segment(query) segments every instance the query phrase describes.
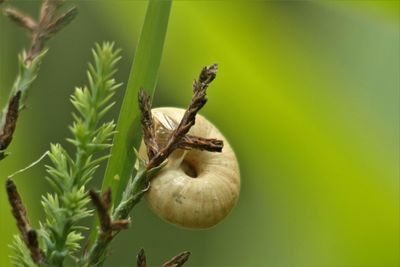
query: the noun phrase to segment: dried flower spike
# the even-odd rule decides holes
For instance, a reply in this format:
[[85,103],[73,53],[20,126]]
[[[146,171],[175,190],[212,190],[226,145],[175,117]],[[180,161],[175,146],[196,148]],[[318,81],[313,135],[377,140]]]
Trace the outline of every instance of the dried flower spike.
[[39,72],[41,63],[47,50],[45,48],[46,41],[72,21],[77,14],[77,8],[73,7],[61,14],[57,14],[64,1],[58,0],[44,0],[41,7],[40,17],[39,21],[35,21],[32,17],[12,7],[3,8],[3,13],[19,26],[25,29],[29,35],[31,40],[31,45],[28,52],[23,51],[19,57],[19,72],[12,89],[6,105],[0,115],[0,161],[7,155],[5,151],[10,144],[15,130],[19,111],[25,106],[26,93],[37,78]]
[[2,132],[0,132],[0,160],[4,158],[6,156],[5,151],[10,144],[12,140],[13,134],[15,130],[19,112],[19,105],[21,96],[21,92],[17,92],[17,94],[11,98],[11,99],[8,106],[7,112],[5,113],[5,117],[4,124]]
[[[193,95],[192,100],[187,110],[175,108],[157,108],[149,111],[150,107],[149,98],[144,97],[141,91],[139,95],[139,101],[142,114],[142,124],[144,131],[144,142],[146,146],[148,159],[147,170],[158,166],[168,157],[168,163],[152,180],[150,189],[145,193],[145,198],[155,213],[170,223],[187,228],[208,228],[215,225],[227,216],[236,203],[240,192],[240,174],[237,159],[231,147],[225,138],[215,126],[203,117],[197,114],[207,101],[206,92],[208,85],[216,78],[217,64],[207,67],[203,67],[198,79],[193,82]],[[140,153],[142,157],[147,157],[142,146]],[[221,149],[225,143],[224,150]]]
[[24,243],[27,249],[29,250],[31,258],[33,262],[38,264],[42,263],[43,259],[43,253],[39,247],[37,232],[32,228],[28,218],[26,210],[19,193],[18,194],[17,187],[11,179],[6,179],[6,190],[8,197],[9,202],[12,209],[12,213],[17,223],[17,226],[20,233],[20,238]]

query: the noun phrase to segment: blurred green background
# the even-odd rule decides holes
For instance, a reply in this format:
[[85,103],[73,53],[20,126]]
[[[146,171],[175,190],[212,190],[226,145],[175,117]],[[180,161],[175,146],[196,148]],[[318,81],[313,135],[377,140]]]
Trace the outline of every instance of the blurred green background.
[[[203,66],[216,62],[220,64],[219,76],[209,89],[209,102],[202,112],[222,130],[234,147],[241,164],[242,188],[239,203],[228,218],[214,228],[204,231],[189,231],[176,228],[163,222],[149,210],[144,202],[134,211],[132,228],[121,235],[114,244],[108,266],[134,266],[136,252],[142,247],[146,249],[149,264],[155,266],[182,250],[193,252],[187,266],[399,266],[399,101],[400,1],[174,1],[155,98],[155,106],[186,106],[191,96],[191,83]],[[29,107],[21,115],[14,141],[9,150],[13,154],[0,163],[1,183],[5,181],[6,176],[38,158],[49,146],[49,142],[63,142],[68,135],[67,125],[71,120],[72,107],[68,100],[73,88],[86,82],[85,71],[93,43],[112,39],[123,51],[118,79],[126,84],[130,67],[146,9],[146,1],[70,1],[79,7],[80,13],[76,21],[49,43],[50,50],[28,101]],[[16,73],[16,54],[29,43],[23,32],[1,16],[0,26],[0,104],[4,104]],[[41,218],[40,195],[50,189],[43,178],[45,173],[42,164],[15,178],[34,222]],[[3,189],[0,194],[0,266],[9,266],[7,245],[16,230]],[[37,14],[39,1],[11,1],[15,5],[32,14]],[[102,175],[98,173],[95,184],[99,185]],[[116,97],[121,104],[123,89]],[[116,107],[111,117],[117,118],[118,111]]]

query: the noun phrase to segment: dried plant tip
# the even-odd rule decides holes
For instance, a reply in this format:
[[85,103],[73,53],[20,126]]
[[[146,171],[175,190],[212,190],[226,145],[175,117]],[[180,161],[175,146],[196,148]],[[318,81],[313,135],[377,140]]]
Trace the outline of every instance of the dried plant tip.
[[143,248],[142,247],[137,255],[137,267],[145,267],[147,266],[145,252]]
[[4,157],[5,156],[4,151],[9,145],[11,143],[13,134],[15,130],[18,117],[19,109],[19,104],[21,96],[21,91],[18,91],[10,100],[8,104],[8,108],[5,117],[3,128],[0,133],[0,159]]
[[58,32],[72,21],[76,16],[78,12],[76,7],[73,7],[58,17],[56,17],[57,11],[62,5],[65,2],[61,0],[45,0],[42,5],[40,13],[40,17],[37,28],[32,34],[31,38],[32,40],[31,47],[27,56],[26,55],[25,63],[27,64],[37,57],[43,49],[46,41]]
[[39,245],[37,233],[35,230],[32,229],[28,231],[27,235],[28,247],[31,253],[31,256],[34,262],[39,263],[41,263],[43,260],[43,252],[40,250]]
[[23,204],[20,196],[18,192],[15,184],[11,179],[7,179],[6,182],[6,189],[8,197],[9,202],[12,208],[12,213],[17,223],[17,226],[25,242],[27,239],[27,234],[30,229],[31,229],[29,221],[26,215],[26,210]]
[[108,206],[110,205],[105,204],[99,195],[99,194],[92,190],[89,190],[89,195],[97,211],[100,222],[100,226],[102,234],[103,233],[109,233],[111,230],[111,218],[108,212]]
[[49,38],[58,32],[67,25],[75,18],[78,13],[78,9],[75,7],[73,7],[61,15],[55,20],[50,23],[49,24],[47,27],[46,34],[47,34],[46,38]]
[[186,251],[185,251],[176,256],[167,262],[162,265],[162,267],[179,267],[181,266],[188,260],[191,253]]
[[176,134],[182,136],[187,133],[190,129],[195,123],[195,117],[199,110],[204,106],[207,101],[206,94],[206,90],[211,82],[215,79],[217,70],[217,63],[210,66],[203,68],[199,76],[199,80],[194,82],[193,87],[194,92],[191,103],[185,113],[177,129],[176,130]]
[[204,150],[212,152],[222,152],[223,145],[223,141],[221,140],[215,139],[211,139],[200,137],[189,135],[185,135],[181,140],[179,143],[179,148],[182,149],[190,150],[191,149]]
[[[179,124],[172,133],[166,145],[152,157],[149,156],[149,162],[147,165],[147,170],[158,166],[176,149],[180,146],[185,146],[185,141],[181,142],[190,129],[195,123],[195,119],[198,112],[205,104],[207,101],[206,94],[206,90],[210,82],[214,80],[217,72],[217,65],[215,64],[203,68],[199,76],[199,81],[195,81],[193,85],[193,94],[191,102]],[[222,144],[214,142],[214,144],[205,144],[204,139],[202,144],[197,143],[195,144],[204,149],[209,147],[209,145],[214,148],[211,149],[219,150],[214,147],[218,147]],[[143,124],[146,146],[146,131],[149,131],[148,127],[144,124]],[[188,149],[190,144],[186,142],[186,146]],[[139,92],[139,103],[141,99]]]
[[26,210],[22,202],[22,200],[18,192],[15,183],[10,179],[6,179],[6,189],[8,197],[9,202],[12,208],[12,213],[17,222],[17,226],[20,232],[22,239],[29,250],[31,254],[32,260],[36,263],[42,262],[43,254],[39,247],[39,245],[36,231],[32,229],[27,216]]
[[27,32],[33,33],[37,28],[37,24],[34,19],[27,15],[14,8],[5,8],[4,10],[4,14],[13,21],[19,26],[27,30],[29,31]]
[[[29,32],[31,40],[30,48],[28,53],[23,53],[24,58],[20,65],[21,72],[15,81],[13,91],[18,93],[14,96],[10,97],[8,106],[2,112],[7,114],[0,117],[0,161],[6,156],[5,150],[11,142],[15,127],[18,114],[18,110],[22,107],[24,103],[19,103],[21,99],[20,90],[27,91],[37,76],[41,59],[41,55],[45,54],[43,50],[46,40],[56,33],[73,20],[77,13],[77,9],[74,7],[70,9],[57,18],[56,17],[57,10],[62,6],[63,0],[43,0],[40,13],[40,19],[38,23],[33,18],[14,8],[4,8],[4,14],[20,26]],[[30,65],[35,59],[39,60],[34,65]],[[0,0],[0,4],[4,1]]]
[[156,141],[155,134],[154,123],[151,111],[150,97],[146,94],[142,88],[141,88],[138,95],[139,108],[140,108],[142,116],[141,117],[141,122],[143,130],[143,138],[146,145],[148,158],[152,159],[158,151],[158,145]]
[[62,0],[44,0],[42,6],[41,5],[40,15],[39,22],[40,20],[40,25],[45,25],[51,22],[54,18],[56,14],[56,10],[62,5],[64,1]]
[[211,65],[203,68],[199,76],[199,82],[202,83],[208,84],[212,82],[215,79],[218,68],[218,66],[217,64],[213,64]]

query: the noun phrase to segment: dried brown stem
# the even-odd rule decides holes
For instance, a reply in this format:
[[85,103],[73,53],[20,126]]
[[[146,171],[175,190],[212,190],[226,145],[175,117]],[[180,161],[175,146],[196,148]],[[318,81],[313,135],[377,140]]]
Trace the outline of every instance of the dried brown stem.
[[100,223],[100,230],[94,245],[89,252],[85,250],[83,262],[86,262],[81,266],[98,266],[104,261],[103,257],[107,246],[120,231],[129,227],[130,221],[125,219],[119,220],[112,220],[110,213],[111,204],[112,202],[111,190],[109,187],[103,194],[101,198],[99,194],[92,190],[89,191],[89,195],[97,211]]
[[125,229],[129,226],[129,220],[117,220],[113,221],[109,212],[111,207],[111,188],[107,189],[100,198],[99,194],[92,190],[89,191],[89,195],[97,211],[100,223],[100,236],[105,240],[111,240],[113,237],[113,231],[119,231]]
[[223,145],[223,141],[221,140],[215,139],[211,139],[189,135],[185,135],[180,141],[178,146],[180,149],[184,149],[188,150],[193,149],[204,150],[212,152],[222,152]]
[[4,14],[21,27],[25,29],[29,33],[31,40],[31,45],[27,54],[24,53],[23,63],[19,70],[24,71],[18,75],[7,104],[3,110],[4,117],[0,117],[0,160],[5,157],[5,150],[11,142],[18,117],[18,112],[24,104],[25,92],[36,78],[39,64],[31,64],[43,51],[46,41],[68,24],[74,19],[77,13],[77,9],[73,7],[60,15],[56,14],[64,1],[58,0],[44,0],[41,9],[39,21],[35,21],[33,18],[17,9],[10,7],[4,9]]
[[[153,117],[151,111],[150,97],[146,95],[143,89],[139,90],[138,100],[140,109],[142,114],[141,121],[144,134],[144,139],[147,149],[147,153],[149,160],[144,170],[139,171],[134,179],[132,178],[126,188],[121,201],[114,211],[112,218],[109,213],[110,208],[108,201],[111,203],[111,194],[106,192],[102,199],[95,191],[90,191],[89,193],[99,215],[100,223],[100,232],[89,253],[86,253],[84,261],[91,266],[100,262],[99,258],[104,256],[108,245],[119,232],[122,229],[128,225],[128,214],[149,188],[149,180],[158,169],[152,169],[157,167],[176,149],[180,148],[187,149],[197,149],[213,151],[217,152],[222,150],[223,143],[221,140],[198,137],[186,134],[195,123],[195,118],[198,111],[203,107],[206,102],[206,90],[209,84],[215,77],[217,69],[217,64],[212,66],[203,68],[198,81],[194,82],[193,90],[194,94],[191,102],[180,123],[173,131],[169,137],[166,145],[160,149],[160,145],[156,139]],[[164,264],[163,267],[181,266],[189,259],[190,252],[183,252]],[[142,267],[146,267],[146,257],[142,249],[137,256],[137,266]],[[122,220],[112,221],[113,218]],[[121,223],[123,227],[118,228]]]
[[63,0],[44,0],[40,10],[40,15],[39,19],[40,23],[42,26],[46,25],[55,18],[56,11],[63,3]]
[[19,109],[19,105],[21,94],[20,90],[17,94],[12,97],[9,103],[7,112],[5,115],[5,120],[2,132],[0,132],[0,160],[5,157],[5,151],[10,144],[12,140],[13,134],[15,130],[18,117]]
[[146,267],[147,265],[146,259],[145,252],[143,248],[142,247],[137,255],[137,267]]
[[187,251],[183,252],[174,257],[170,260],[166,262],[161,266],[163,267],[179,267],[181,266],[188,260],[191,253]]
[[43,262],[44,255],[39,246],[38,237],[36,230],[30,229],[27,234],[27,246],[29,249],[31,253],[31,256],[33,260],[35,263],[39,263]]
[[31,39],[31,46],[25,59],[25,63],[28,64],[37,56],[38,56],[43,49],[47,40],[71,22],[77,14],[77,8],[73,7],[58,16],[57,12],[64,2],[60,0],[44,0],[41,8],[39,21],[35,21],[32,17],[12,7],[4,9],[5,15],[29,32]]
[[158,145],[156,141],[154,125],[153,119],[151,111],[150,96],[147,96],[143,89],[140,89],[138,96],[139,107],[141,111],[142,117],[141,115],[141,120],[143,131],[145,146],[146,144],[148,158],[150,159],[154,157],[158,150]]
[[12,208],[12,213],[17,223],[18,228],[22,239],[29,250],[33,261],[39,264],[43,262],[43,253],[40,249],[37,236],[37,232],[31,227],[27,214],[25,207],[14,183],[11,179],[6,179],[6,189],[8,197],[9,202]]
[[73,7],[61,15],[53,21],[50,22],[47,27],[47,33],[46,31],[47,37],[47,38],[51,37],[58,32],[67,25],[75,18],[78,13],[78,11],[76,7]]
[[20,11],[14,8],[5,8],[4,10],[4,14],[13,21],[19,26],[23,28],[32,34],[36,30],[38,25],[34,19],[28,15],[23,13]]
[[[147,169],[151,169],[161,164],[175,149],[179,148],[180,145],[187,148],[196,148],[198,146],[204,149],[210,147],[208,146],[216,147],[222,143],[213,141],[212,145],[204,139],[200,143],[197,139],[195,143],[190,141],[190,138],[185,137],[189,130],[195,123],[195,117],[199,110],[204,106],[207,101],[206,94],[206,90],[211,82],[215,79],[218,65],[214,64],[208,67],[204,67],[200,73],[198,81],[195,80],[193,84],[193,91],[194,93],[190,104],[178,126],[171,135],[166,145],[158,151],[153,157],[149,158],[149,161],[147,165]],[[146,124],[143,124],[144,132],[149,131]],[[186,142],[181,140],[186,138]]]
[[[97,211],[100,223],[101,232],[103,233],[107,233],[111,231],[111,218],[109,214],[109,209],[108,211],[109,204],[105,203],[98,193],[90,189],[89,194],[89,195]],[[106,192],[111,190],[109,188]]]

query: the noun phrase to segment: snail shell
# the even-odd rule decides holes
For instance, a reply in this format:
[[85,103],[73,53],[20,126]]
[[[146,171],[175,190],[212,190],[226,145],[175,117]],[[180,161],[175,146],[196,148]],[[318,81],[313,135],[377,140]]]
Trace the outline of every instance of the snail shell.
[[[151,186],[145,197],[152,210],[163,219],[175,225],[186,228],[202,229],[212,227],[225,218],[235,205],[238,199],[240,190],[240,172],[236,157],[230,145],[217,128],[201,115],[196,115],[196,123],[191,129],[189,134],[207,138],[216,138],[224,141],[223,151],[219,153],[196,150],[185,151],[178,149],[169,156],[167,165],[151,180]],[[177,108],[157,108],[152,110],[155,123],[157,141],[161,144],[167,140],[168,136],[177,125],[183,116],[185,110]],[[141,155],[145,157],[146,153],[142,144]]]

